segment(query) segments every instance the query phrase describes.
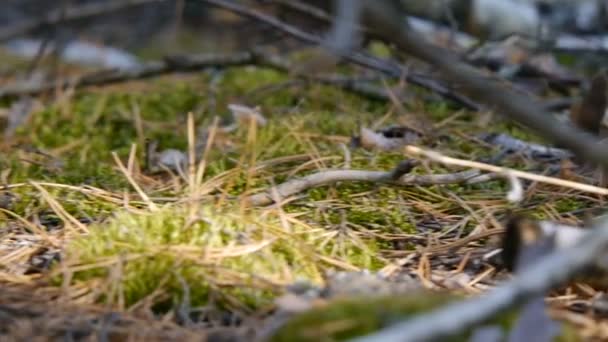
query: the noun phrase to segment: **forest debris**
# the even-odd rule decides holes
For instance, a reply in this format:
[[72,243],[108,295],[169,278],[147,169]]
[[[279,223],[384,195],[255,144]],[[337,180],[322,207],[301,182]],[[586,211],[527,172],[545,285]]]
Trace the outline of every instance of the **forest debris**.
[[504,133],[498,134],[484,134],[480,137],[488,143],[499,146],[510,152],[514,152],[522,154],[527,157],[533,159],[548,159],[546,158],[565,159],[572,158],[573,154],[566,150],[559,148],[551,147],[535,143],[532,143],[521,140]]
[[477,0],[471,2],[469,21],[470,31],[475,34],[495,38],[502,37],[516,33],[532,36],[536,33],[540,22],[540,16],[535,7],[531,2],[510,1],[500,0]]
[[232,114],[234,120],[237,124],[245,126],[249,125],[249,120],[254,120],[258,126],[265,126],[267,123],[267,119],[261,114],[259,106],[253,107],[254,108],[243,105],[235,104],[229,104],[228,107]]
[[585,237],[589,230],[579,227],[557,223],[552,221],[540,220],[536,220],[523,216],[518,215],[510,217],[506,224],[506,229],[504,238],[502,243],[503,253],[503,259],[505,264],[509,270],[514,270],[517,257],[520,253],[523,247],[534,243],[542,239],[552,239],[555,249],[565,249],[573,246]]
[[372,150],[375,149],[385,151],[394,150],[415,142],[420,138],[419,134],[411,129],[406,127],[397,126],[393,126],[382,130],[374,131],[363,126],[360,130],[360,136],[356,137],[353,137],[351,144],[355,146],[360,146],[366,149]]
[[493,108],[497,108],[512,119],[537,131],[543,136],[561,144],[570,149],[583,159],[608,166],[608,151],[595,148],[595,140],[574,127],[570,127],[551,118],[550,114],[546,112],[540,102],[504,86],[505,80],[495,76],[489,76],[477,69],[460,61],[458,57],[444,49],[438,48],[429,44],[421,37],[403,27],[402,20],[395,12],[394,4],[390,2],[383,2],[375,6],[366,6],[370,21],[382,34],[382,37],[395,44],[402,52],[407,53],[434,66],[448,78],[455,82],[472,97]]
[[174,149],[166,149],[159,152],[158,149],[158,141],[154,140],[146,140],[146,150],[145,159],[146,161],[145,168],[148,172],[155,173],[165,169],[181,173],[182,175],[187,168],[188,160],[186,153],[182,151]]
[[[399,165],[392,171],[337,170],[320,171],[303,177],[290,180],[276,186],[276,195],[283,199],[311,188],[332,184],[342,181],[357,181],[383,183],[398,185],[429,185],[440,184],[469,183],[481,181],[486,181],[492,178],[480,178],[481,173],[475,170],[472,170],[447,174],[420,175],[404,174]],[[272,197],[274,192],[271,188],[259,193],[249,196],[247,200],[251,205],[256,206],[268,205],[275,202],[276,197]],[[396,174],[401,176],[395,177]]]
[[497,166],[476,161],[472,161],[449,157],[435,151],[421,149],[421,148],[410,145],[405,147],[405,152],[411,155],[425,157],[437,162],[448,165],[452,165],[475,168],[481,170],[492,172],[505,176],[508,171],[515,176],[520,178],[553,185],[575,189],[582,191],[603,195],[608,195],[608,189],[587,184],[550,177],[504,167]]
[[[513,342],[525,340],[544,341],[548,342],[553,340],[555,336],[559,334],[559,325],[547,315],[544,297],[545,293],[540,293],[535,296],[531,297],[523,307],[518,317],[514,326],[511,330],[508,341]],[[558,246],[559,240],[557,236],[561,231],[554,229],[556,227],[545,221],[544,224],[539,225],[539,230],[546,229],[548,234],[541,234],[535,239],[530,236],[522,236],[523,239],[527,239],[529,241],[523,241],[518,248],[517,252],[513,257],[516,259],[510,264],[513,264],[516,275],[546,256]],[[511,222],[507,224],[506,236],[519,226]],[[534,233],[529,230],[534,226],[529,224],[528,230],[521,231],[521,233]],[[549,228],[553,231],[548,232]],[[512,239],[504,239],[508,241]]]
[[[384,73],[392,77],[399,78],[403,77],[407,82],[429,90],[457,103],[468,109],[479,110],[478,104],[470,100],[466,97],[455,93],[448,87],[436,80],[414,73],[403,73],[404,67],[393,61],[386,61],[362,52],[350,52],[342,55],[343,58],[351,63]],[[306,43],[320,45],[324,43],[324,40],[316,35],[305,32],[274,17],[234,2],[223,0],[199,0],[199,1],[237,14],[243,17],[258,21],[270,26]],[[403,25],[402,17],[399,24]]]
[[187,163],[187,157],[185,153],[179,150],[173,149],[167,149],[160,152],[158,156],[157,166],[161,167],[165,167],[171,170],[180,172],[181,173],[186,169]]
[[509,202],[513,203],[517,203],[522,201],[524,197],[525,193],[521,181],[511,173],[507,172],[507,178],[509,181],[510,188],[508,192],[506,197]]
[[371,342],[392,340],[405,341],[418,341],[431,340],[438,337],[451,335],[462,331],[491,317],[501,311],[514,306],[526,300],[531,299],[567,281],[600,258],[608,248],[608,220],[604,219],[582,239],[574,246],[548,254],[519,272],[518,276],[482,296],[451,304],[426,314],[422,314],[404,322],[393,325],[376,333],[352,340],[359,342]]
[[590,133],[597,135],[601,132],[601,124],[603,121],[608,102],[606,97],[608,89],[608,81],[605,69],[593,77],[590,88],[585,95],[581,102],[575,104],[571,109],[570,116],[571,120],[575,126]]
[[[70,41],[59,52],[59,56],[64,62],[82,65],[83,66],[94,66],[113,69],[127,69],[136,67],[140,64],[135,56],[127,52],[114,47],[104,46],[100,46],[84,41]],[[4,44],[4,48],[10,53],[22,57],[29,58],[33,58],[37,56],[43,44],[45,44],[43,40],[35,39],[14,39]],[[55,46],[50,46],[45,51],[52,51],[60,48]]]
[[379,274],[366,271],[360,272],[338,272],[329,276],[327,280],[327,284],[321,293],[324,298],[359,297],[380,296],[384,296],[402,294],[406,294],[413,291],[422,289],[420,282],[416,279],[408,275],[403,275],[394,279],[385,278]]
[[295,314],[307,311],[313,307],[313,301],[302,296],[299,296],[293,293],[288,293],[282,296],[281,296],[274,301],[278,309],[287,314]]

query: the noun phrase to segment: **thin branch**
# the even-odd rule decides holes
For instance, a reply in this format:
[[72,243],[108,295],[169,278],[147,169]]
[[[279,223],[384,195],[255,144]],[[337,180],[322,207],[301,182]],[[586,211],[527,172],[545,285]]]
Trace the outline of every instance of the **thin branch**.
[[[410,170],[400,169],[399,165],[395,170],[391,171],[340,170],[334,170],[322,171],[299,178],[291,180],[276,186],[276,194],[282,199],[312,188],[332,184],[343,181],[357,181],[377,183],[383,183],[401,186],[412,185],[429,185],[463,183],[470,183],[476,179],[481,173],[476,170],[471,170],[447,174],[422,175],[404,174]],[[258,206],[267,205],[273,203],[272,189],[250,196],[248,200],[251,205]]]
[[407,341],[427,341],[460,333],[473,326],[482,322],[504,310],[511,308],[537,295],[541,295],[571,279],[585,268],[592,265],[605,254],[608,244],[608,220],[603,220],[578,244],[571,248],[563,250],[557,250],[521,271],[518,276],[484,295],[449,305],[426,314],[422,314],[402,323],[397,324],[373,334],[350,340],[354,342]]
[[51,26],[71,21],[86,19],[107,14],[113,12],[119,11],[127,8],[146,4],[162,2],[167,0],[115,0],[117,1],[92,3],[79,6],[70,6],[64,10],[61,8],[51,12],[41,18],[27,20],[0,30],[0,41],[5,41],[16,37],[21,36],[46,26]]
[[[238,4],[238,3],[222,0],[197,0],[234,13],[244,17],[264,23],[274,28],[284,32],[299,40],[310,44],[319,45],[323,44],[323,39],[315,35],[302,31],[296,27],[283,22],[274,17]],[[413,84],[429,90],[459,104],[468,109],[479,110],[480,106],[476,103],[465,97],[451,91],[450,89],[427,77],[408,72],[405,76],[407,81]],[[392,77],[398,78],[402,76],[403,67],[394,61],[388,61],[377,58],[361,52],[352,52],[346,53],[341,57],[352,63],[374,70],[379,71]]]
[[486,134],[481,138],[485,141],[491,144],[499,146],[505,150],[521,153],[530,158],[546,158],[565,159],[572,158],[573,156],[570,151],[562,149],[524,141],[513,137],[504,133],[498,134]]
[[506,81],[494,76],[488,75],[462,62],[449,51],[427,43],[420,35],[413,31],[403,27],[401,15],[388,1],[367,1],[367,8],[374,27],[381,31],[385,38],[395,43],[398,48],[407,53],[436,67],[444,74],[456,82],[472,97],[536,131],[546,138],[563,145],[584,159],[608,167],[608,150],[599,148],[597,140],[574,127],[562,123],[551,117],[550,113],[546,112],[541,103],[511,89]]
[[504,167],[497,166],[480,162],[473,161],[455,158],[446,156],[438,152],[419,148],[415,146],[410,145],[405,147],[405,153],[413,156],[424,157],[443,164],[474,168],[480,170],[488,171],[507,176],[510,175],[520,178],[547,184],[574,189],[586,192],[602,195],[608,195],[608,188],[604,188],[582,183],[551,177],[531,173]]

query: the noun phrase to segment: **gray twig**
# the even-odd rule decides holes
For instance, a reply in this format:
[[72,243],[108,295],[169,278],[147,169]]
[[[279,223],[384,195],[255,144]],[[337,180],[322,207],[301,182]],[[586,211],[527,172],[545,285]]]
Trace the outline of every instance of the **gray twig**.
[[562,284],[602,257],[608,247],[608,220],[603,220],[578,244],[568,249],[557,250],[525,269],[515,278],[496,288],[485,295],[452,304],[426,314],[422,314],[402,323],[397,324],[373,334],[352,340],[358,342],[401,341],[425,341],[461,332],[474,325],[478,324],[502,311],[515,306]]
[[[470,170],[447,174],[422,175],[406,174],[412,167],[404,167],[401,163],[398,167],[391,171],[340,170],[332,170],[322,171],[285,182],[276,186],[276,192],[281,199],[288,197],[311,188],[332,184],[342,181],[357,181],[377,183],[384,183],[402,186],[411,185],[428,185],[462,183],[469,183],[474,181],[481,173],[476,170]],[[252,205],[258,206],[270,204],[274,202],[271,189],[253,195],[248,198],[248,202]]]

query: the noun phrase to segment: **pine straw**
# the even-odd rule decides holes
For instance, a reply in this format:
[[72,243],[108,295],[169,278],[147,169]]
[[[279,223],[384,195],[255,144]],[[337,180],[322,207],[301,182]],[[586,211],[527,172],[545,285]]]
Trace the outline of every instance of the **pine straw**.
[[[190,168],[187,182],[182,184],[185,196],[172,198],[156,198],[149,193],[171,185],[151,179],[118,160],[119,169],[137,190],[130,193],[116,193],[91,187],[39,182],[9,185],[5,188],[31,187],[44,196],[51,209],[64,222],[64,228],[49,231],[35,220],[18,217],[8,211],[2,211],[12,219],[0,237],[0,319],[5,329],[0,337],[15,340],[68,336],[100,339],[104,336],[125,340],[199,340],[212,331],[208,328],[197,330],[173,323],[177,320],[169,314],[161,319],[150,317],[150,307],[144,305],[128,308],[118,313],[111,308],[94,305],[90,294],[99,283],[92,281],[79,288],[65,281],[63,288],[39,283],[46,275],[31,271],[32,259],[42,254],[59,251],[67,242],[88,231],[88,227],[63,210],[61,203],[49,193],[47,189],[60,189],[96,199],[134,213],[153,211],[167,203],[197,207],[203,197],[219,205],[238,199],[228,195],[242,173],[247,173],[246,196],[255,191],[252,179],[268,168],[295,161],[301,164],[295,169],[286,170],[290,176],[308,169],[323,170],[330,161],[342,156],[323,156],[314,148],[309,154],[283,157],[260,162],[252,158],[256,153],[244,153],[238,167],[203,182],[205,162],[201,161],[195,170]],[[338,269],[356,270],[360,269],[345,257],[348,253],[346,246],[366,248],[366,241],[377,239],[386,243],[375,253],[382,266],[380,273],[389,277],[396,277],[404,273],[416,275],[425,288],[446,289],[473,295],[481,293],[494,286],[508,275],[496,267],[497,244],[492,240],[502,232],[501,220],[508,205],[502,191],[494,189],[468,189],[464,195],[452,191],[448,188],[415,186],[400,188],[395,197],[378,204],[379,192],[392,187],[365,187],[346,196],[339,194],[339,186],[330,186],[322,198],[309,200],[295,209],[313,211],[317,217],[314,221],[307,215],[305,223],[325,232],[318,245],[337,243],[321,258]],[[593,313],[599,292],[588,285],[575,284],[554,293],[549,299],[555,316],[578,326],[583,335],[608,339],[608,321]],[[552,185],[533,183],[527,188],[527,205],[548,218],[580,224],[579,214],[559,211],[554,202],[566,197],[587,202],[592,207],[601,206],[602,200],[575,189],[564,190]],[[351,222],[345,213],[354,210],[389,214],[396,211],[409,220],[414,231],[409,232],[372,223]],[[287,232],[291,227],[286,212],[290,199],[265,209],[277,217]],[[196,258],[196,252],[176,246],[186,256]],[[256,137],[254,127],[247,144],[253,147]],[[337,223],[333,213],[342,213]],[[248,210],[247,203],[242,201],[242,210]],[[574,307],[584,312],[578,314],[570,309]],[[218,255],[235,251],[216,251]],[[188,132],[193,132],[191,118]],[[298,139],[310,139],[302,135]],[[234,332],[239,333],[238,329],[230,328]]]

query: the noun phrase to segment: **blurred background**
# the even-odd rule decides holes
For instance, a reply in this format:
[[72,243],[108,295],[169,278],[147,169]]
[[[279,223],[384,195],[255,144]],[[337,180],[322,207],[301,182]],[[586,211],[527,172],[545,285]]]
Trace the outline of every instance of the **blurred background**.
[[[290,46],[286,36],[264,25],[215,8],[200,0],[135,1],[131,0],[4,0],[0,13],[0,35],[3,53],[27,58],[54,53],[66,62],[107,67],[121,67],[131,65],[137,60],[185,52],[233,51],[261,45]],[[599,48],[603,49],[607,26],[608,0],[438,0],[416,1],[400,0],[405,18],[409,15],[424,25],[438,25],[482,39],[501,39],[513,33],[550,41],[575,37],[600,41]],[[324,23],[295,9],[298,5],[315,6],[331,12],[331,1],[243,0],[236,2],[264,12],[311,32],[320,33],[327,27]],[[32,25],[46,18],[55,18],[54,25]],[[104,58],[99,58],[99,48],[104,48]],[[96,9],[96,14],[89,14]]]

